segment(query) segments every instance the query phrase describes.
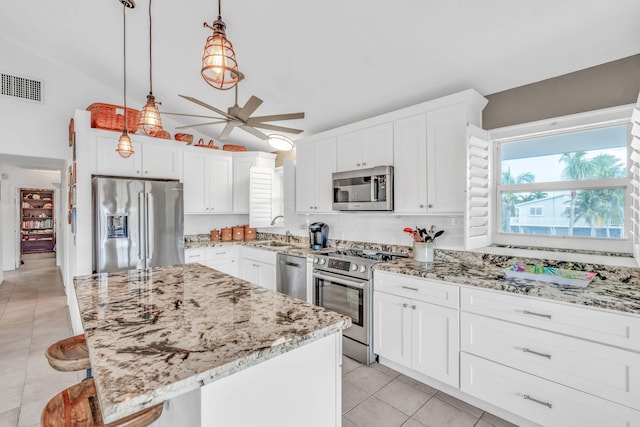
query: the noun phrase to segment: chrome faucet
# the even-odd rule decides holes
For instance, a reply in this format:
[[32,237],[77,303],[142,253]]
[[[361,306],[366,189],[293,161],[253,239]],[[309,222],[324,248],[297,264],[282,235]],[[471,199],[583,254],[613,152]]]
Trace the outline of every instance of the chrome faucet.
[[287,230],[285,234],[285,241],[286,243],[290,243],[291,235],[290,231]]
[[283,218],[284,220],[284,216],[283,215],[279,215],[275,217],[272,220],[270,225],[272,226],[275,225],[276,220],[280,218]]

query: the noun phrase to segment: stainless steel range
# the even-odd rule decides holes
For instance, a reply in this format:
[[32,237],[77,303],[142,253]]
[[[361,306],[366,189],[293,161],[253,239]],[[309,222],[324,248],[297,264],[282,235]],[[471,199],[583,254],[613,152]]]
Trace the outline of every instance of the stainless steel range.
[[375,361],[372,339],[373,313],[373,288],[372,284],[373,272],[372,266],[377,263],[392,260],[398,258],[407,258],[406,254],[391,253],[372,250],[352,249],[345,249],[315,255],[313,275],[314,283],[314,298],[315,304],[351,317],[353,326],[343,331],[343,353],[348,356],[363,363],[370,364]]

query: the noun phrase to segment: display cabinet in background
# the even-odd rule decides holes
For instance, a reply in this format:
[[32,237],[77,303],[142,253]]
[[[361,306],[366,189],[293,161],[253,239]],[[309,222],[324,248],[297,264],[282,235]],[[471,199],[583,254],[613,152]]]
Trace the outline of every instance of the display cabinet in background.
[[53,251],[55,246],[54,197],[54,190],[45,190],[21,189],[20,193],[21,205],[21,253],[25,254],[47,252]]

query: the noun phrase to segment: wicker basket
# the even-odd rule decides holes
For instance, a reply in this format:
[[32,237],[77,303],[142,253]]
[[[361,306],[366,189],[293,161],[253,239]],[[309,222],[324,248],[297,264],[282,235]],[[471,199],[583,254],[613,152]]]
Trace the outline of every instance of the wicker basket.
[[191,145],[193,142],[193,135],[184,133],[176,133],[174,136],[175,140],[178,141],[186,142],[188,144],[186,145]]
[[167,131],[163,129],[162,129],[155,131],[149,135],[155,138],[167,139],[171,139],[171,134]]
[[215,145],[213,140],[210,140],[207,145],[204,143],[204,139],[202,138],[201,137],[197,144],[193,145],[197,147],[202,147],[212,149],[217,149],[220,148]]
[[227,144],[223,145],[223,150],[226,151],[239,152],[243,151],[247,151],[245,146]]
[[[102,103],[94,103],[87,107],[87,110],[91,112],[91,127],[96,128],[110,130],[115,130],[119,131],[123,129],[124,121],[124,107],[115,105]],[[139,116],[139,111],[131,108],[127,108],[127,129],[129,133],[136,133]]]

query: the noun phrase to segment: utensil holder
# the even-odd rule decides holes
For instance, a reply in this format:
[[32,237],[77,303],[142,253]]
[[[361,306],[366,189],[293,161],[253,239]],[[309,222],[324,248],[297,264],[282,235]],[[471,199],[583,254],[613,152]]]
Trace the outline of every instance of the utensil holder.
[[417,242],[413,242],[413,257],[416,262],[434,262],[434,245],[431,243]]

